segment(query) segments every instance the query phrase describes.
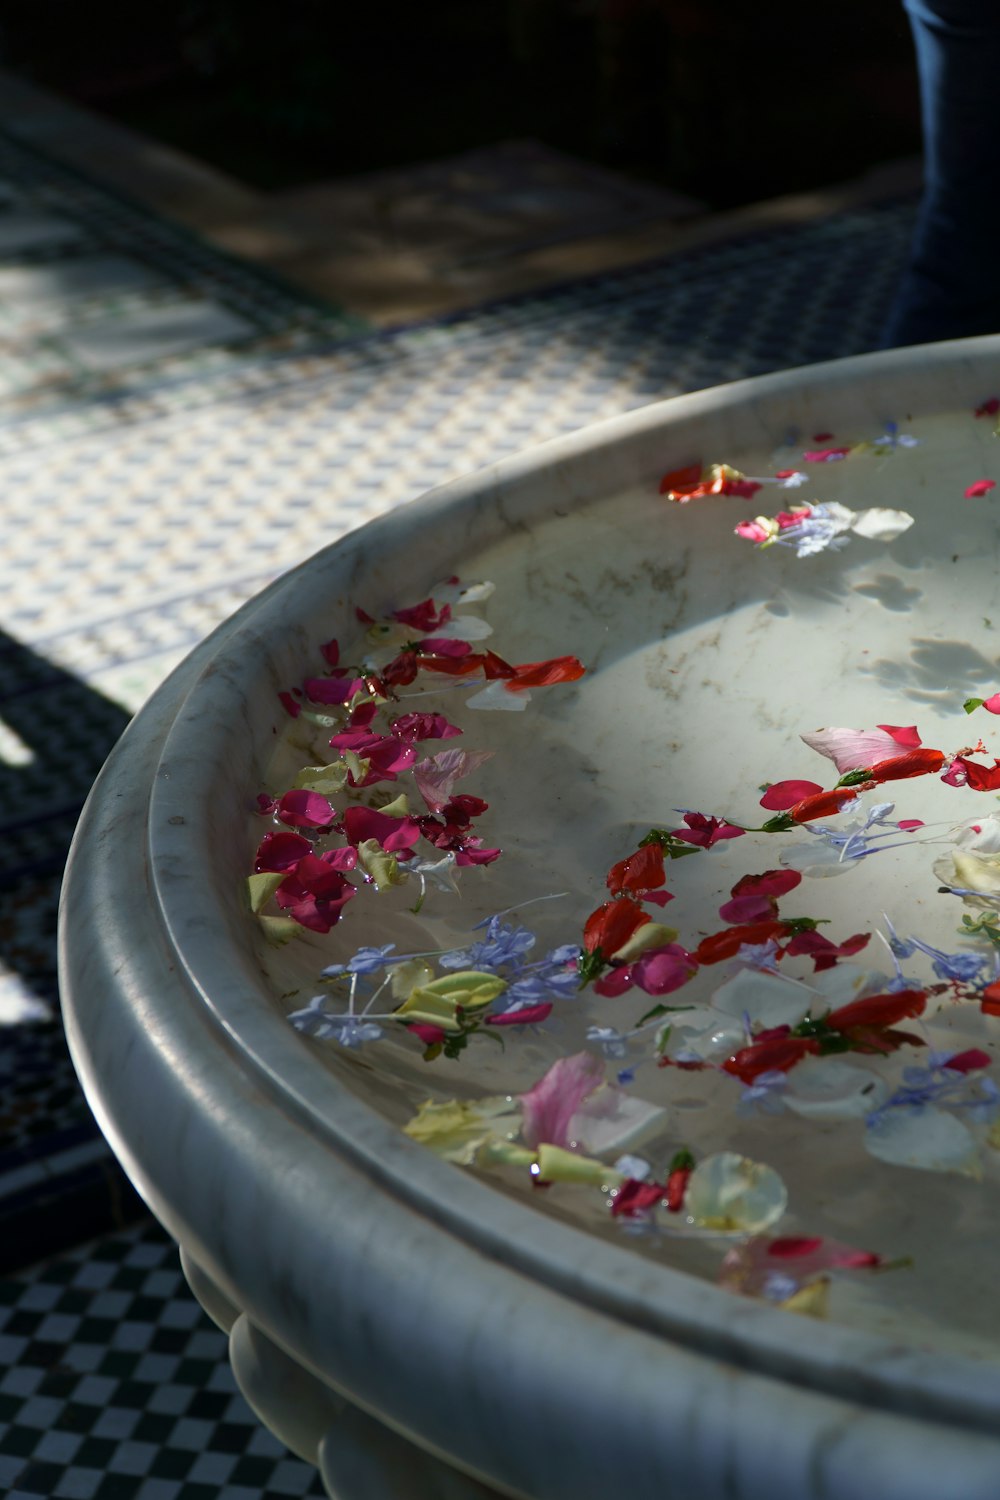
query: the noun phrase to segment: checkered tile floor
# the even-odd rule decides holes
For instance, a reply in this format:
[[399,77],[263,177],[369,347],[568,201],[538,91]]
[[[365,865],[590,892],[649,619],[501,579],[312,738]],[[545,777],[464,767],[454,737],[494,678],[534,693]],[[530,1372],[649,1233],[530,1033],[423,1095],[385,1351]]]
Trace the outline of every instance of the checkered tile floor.
[[200,1310],[183,1281],[174,1245],[151,1220],[125,1233],[111,1235],[0,1283],[0,1483],[0,1491],[14,1500],[258,1500],[324,1495],[316,1470],[292,1456],[265,1431],[237,1391],[227,1361],[227,1339]]

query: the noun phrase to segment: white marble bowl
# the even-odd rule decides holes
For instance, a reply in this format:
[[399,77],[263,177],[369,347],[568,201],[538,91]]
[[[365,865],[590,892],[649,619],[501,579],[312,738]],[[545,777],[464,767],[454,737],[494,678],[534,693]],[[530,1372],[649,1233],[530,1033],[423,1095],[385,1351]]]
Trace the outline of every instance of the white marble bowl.
[[[715,703],[740,770],[757,772],[757,744],[775,725],[741,728],[729,698],[751,703],[768,671],[788,735],[804,695],[807,725],[837,691],[859,715],[872,705],[840,659],[853,630],[867,629],[885,661],[909,663],[896,685],[911,701],[934,704],[952,692],[914,645],[954,610],[957,637],[997,589],[988,528],[963,541],[963,515],[939,515],[930,553],[907,563],[924,602],[907,602],[907,582],[878,549],[806,575],[797,559],[714,541],[708,511],[671,509],[655,495],[661,473],[696,460],[762,465],[790,427],[871,437],[881,425],[965,413],[1000,387],[1000,339],[846,360],[674,399],[584,431],[451,485],[344,538],[274,584],[199,647],[136,718],[98,780],[74,842],[62,909],[62,988],[72,1053],[97,1119],[142,1195],[178,1242],[193,1291],[231,1336],[236,1378],[263,1419],[300,1454],[319,1463],[331,1494],[351,1500],[380,1496],[594,1500],[598,1497],[823,1500],[994,1500],[1000,1489],[1000,1368],[987,1357],[938,1346],[933,1336],[809,1322],[742,1298],[571,1224],[436,1158],[400,1133],[377,1069],[355,1068],[348,1084],[286,1022],[242,886],[253,844],[247,812],[274,744],[276,693],[313,669],[317,643],[348,628],[354,605],[414,602],[439,577],[480,572],[484,558],[503,575],[516,655],[578,652],[597,670],[541,718],[549,743],[572,744],[571,778],[586,764],[599,815],[566,848],[599,887],[614,819],[642,816],[630,803],[661,777],[665,729],[700,724]],[[650,653],[671,628],[699,647],[680,693],[650,684]],[[613,756],[623,700],[647,683],[657,711],[628,753]],[[801,670],[767,657],[798,608],[803,622]],[[991,425],[968,423],[974,451],[954,482],[982,477]],[[877,503],[907,507],[907,456],[897,456]],[[564,582],[568,557],[595,574],[575,604]],[[615,535],[616,497],[628,493],[628,525],[645,516],[648,532]],[[684,765],[692,781],[712,762],[703,737]],[[647,580],[626,604],[621,572]],[[542,792],[516,816],[545,819]],[[972,572],[952,571],[944,550],[962,555]],[[778,510],[785,496],[762,495],[758,509]],[[676,619],[650,618],[670,598]],[[980,1247],[987,1287],[993,1247]],[[713,688],[707,653],[722,663]]]

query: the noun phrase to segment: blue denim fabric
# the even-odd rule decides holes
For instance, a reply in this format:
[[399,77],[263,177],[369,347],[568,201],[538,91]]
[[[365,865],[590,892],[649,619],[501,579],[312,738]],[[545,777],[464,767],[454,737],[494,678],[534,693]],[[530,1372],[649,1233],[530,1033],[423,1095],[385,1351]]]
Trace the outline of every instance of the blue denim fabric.
[[1000,111],[1000,0],[904,0],[915,42],[921,95],[925,166],[925,188],[909,261],[883,336],[885,347],[1000,331],[1000,133],[997,128]]

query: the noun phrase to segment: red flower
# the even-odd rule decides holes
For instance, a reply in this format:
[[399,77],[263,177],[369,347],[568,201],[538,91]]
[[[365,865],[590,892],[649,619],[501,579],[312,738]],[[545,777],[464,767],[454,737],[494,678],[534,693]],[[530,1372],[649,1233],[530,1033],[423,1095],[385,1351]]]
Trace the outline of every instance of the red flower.
[[641,846],[635,853],[613,865],[607,876],[607,885],[613,896],[629,893],[637,896],[644,892],[661,887],[665,884],[664,854],[658,843]]
[[882,1028],[895,1026],[901,1020],[918,1016],[923,1013],[926,1003],[926,992],[907,990],[894,993],[883,993],[851,1002],[829,1013],[824,1019],[826,1026],[833,1030],[844,1032],[860,1027]]
[[926,774],[931,774],[940,770],[945,760],[944,753],[939,750],[924,747],[909,750],[900,756],[896,756],[877,762],[870,768],[868,773],[871,780],[877,783],[893,780],[906,779]]
[[392,612],[392,618],[423,632],[431,632],[438,629],[451,619],[451,608],[447,603],[438,610],[433,599],[427,599],[415,606],[398,610]]
[[706,849],[718,842],[743,836],[745,830],[729,823],[722,819],[697,812],[687,812],[682,816],[688,828],[672,830],[674,837]]
[[1000,788],[1000,760],[994,759],[994,767],[985,767],[959,754],[952,763],[949,774],[953,773],[956,765],[960,765],[966,774],[967,784],[971,789],[978,791],[992,791]]
[[868,789],[862,784],[856,787],[840,788],[807,797],[789,809],[788,813],[794,822],[803,823],[838,814],[846,803],[856,798],[860,791]]
[[733,1054],[722,1064],[723,1070],[737,1077],[745,1084],[751,1084],[760,1074],[771,1071],[787,1072],[807,1055],[816,1054],[820,1051],[820,1045],[816,1038],[788,1036],[773,1037],[754,1042]]
[[599,949],[604,956],[610,957],[625,944],[638,928],[647,924],[652,918],[634,901],[624,896],[601,904],[588,918],[584,930],[584,947],[589,953]]
[[667,1190],[664,1184],[649,1183],[633,1178],[628,1178],[614,1192],[611,1203],[612,1216],[626,1215],[630,1216],[655,1206],[664,1199]]
[[808,955],[813,958],[815,973],[835,966],[839,958],[853,955],[866,947],[870,940],[870,934],[856,934],[837,946],[827,937],[816,930],[808,930],[793,936],[784,950],[790,956]]
[[666,474],[660,482],[659,493],[678,499],[686,499],[697,498],[709,492],[702,484],[702,464],[693,464]]
[[693,955],[696,962],[701,965],[717,963],[734,956],[744,944],[754,945],[764,943],[771,939],[786,936],[788,931],[787,924],[777,919],[753,923],[736,925],[702,939]]
[[585,674],[586,669],[575,656],[563,656],[544,661],[517,665],[513,670],[513,676],[508,683],[508,691],[517,691],[577,680]]
[[984,988],[981,995],[981,1011],[986,1014],[1000,1016],[1000,980],[995,980]]

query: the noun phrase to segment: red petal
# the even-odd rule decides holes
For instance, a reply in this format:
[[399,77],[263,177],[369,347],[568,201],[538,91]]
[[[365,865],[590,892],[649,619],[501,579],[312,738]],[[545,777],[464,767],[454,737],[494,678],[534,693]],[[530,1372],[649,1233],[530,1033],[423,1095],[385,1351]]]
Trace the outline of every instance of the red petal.
[[906,779],[939,771],[944,764],[945,756],[940,750],[928,748],[914,748],[902,755],[889,758],[875,763],[870,769],[870,778],[877,783],[893,780]]
[[650,921],[648,914],[634,901],[626,897],[603,903],[587,919],[584,931],[584,948],[592,952],[598,947],[606,957],[610,957],[623,946],[636,930]]
[[514,667],[514,675],[508,686],[510,690],[515,691],[577,680],[585,674],[586,669],[575,656],[563,656],[540,662],[521,664]]
[[973,483],[966,488],[964,492],[965,498],[978,498],[984,496],[996,487],[996,482],[988,479],[983,479]]
[[657,843],[644,846],[612,867],[608,874],[606,883],[613,895],[629,892],[636,894],[660,887],[665,884],[664,856],[662,848]]
[[851,1002],[831,1012],[825,1019],[826,1025],[835,1030],[841,1031],[858,1026],[891,1027],[903,1019],[920,1015],[925,1010],[926,992],[908,990],[895,993],[884,993]]
[[820,1052],[819,1043],[815,1038],[790,1036],[751,1044],[726,1059],[722,1066],[723,1070],[738,1077],[746,1084],[752,1083],[760,1074],[770,1071],[788,1071],[806,1056]]

